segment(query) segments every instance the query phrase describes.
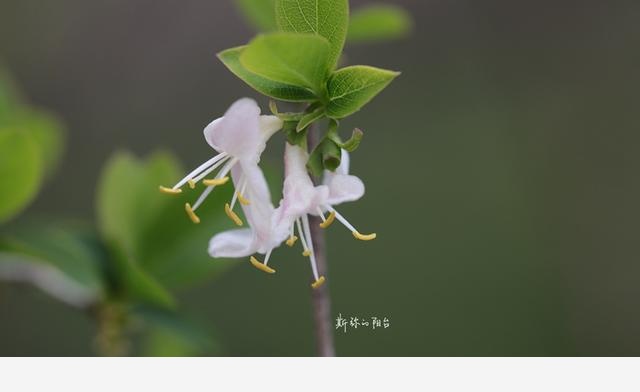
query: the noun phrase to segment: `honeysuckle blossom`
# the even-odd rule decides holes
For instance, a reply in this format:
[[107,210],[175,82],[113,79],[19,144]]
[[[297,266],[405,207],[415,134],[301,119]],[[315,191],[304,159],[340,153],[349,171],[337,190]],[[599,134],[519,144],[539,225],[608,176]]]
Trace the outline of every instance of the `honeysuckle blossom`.
[[[263,174],[258,165],[261,154],[264,150],[268,139],[282,127],[282,121],[275,116],[260,115],[260,108],[254,100],[247,98],[242,98],[232,104],[223,116],[211,122],[204,130],[204,135],[207,142],[218,154],[202,164],[188,174],[171,188],[160,186],[162,192],[170,194],[178,194],[182,192],[181,187],[187,184],[193,189],[200,180],[207,187],[194,204],[186,203],[185,210],[193,223],[199,223],[200,219],[195,213],[215,187],[228,183],[230,172],[235,189],[231,202],[225,204],[225,212],[238,226],[242,226],[243,222],[234,210],[237,201],[242,205],[247,219],[257,236],[261,236],[266,223],[271,216],[273,209],[268,188]],[[212,179],[205,177],[218,170]]]
[[[305,166],[308,160],[308,153],[300,147],[287,144],[285,150],[285,179],[283,189],[283,198],[272,219],[272,230],[281,233],[286,226],[288,233],[287,245],[292,247],[299,238],[303,249],[303,256],[309,257],[314,280],[311,287],[318,288],[324,283],[325,277],[319,275],[311,234],[309,219],[309,215],[321,216],[322,222],[319,227],[328,228],[336,219],[351,231],[353,236],[357,239],[366,241],[376,239],[376,234],[362,234],[333,207],[344,202],[357,200],[364,195],[364,185],[358,177],[348,174],[349,162],[348,153],[343,150],[341,164],[334,173],[325,171],[323,185],[314,186]],[[262,265],[258,265],[252,260],[253,265],[264,270],[267,260]]]

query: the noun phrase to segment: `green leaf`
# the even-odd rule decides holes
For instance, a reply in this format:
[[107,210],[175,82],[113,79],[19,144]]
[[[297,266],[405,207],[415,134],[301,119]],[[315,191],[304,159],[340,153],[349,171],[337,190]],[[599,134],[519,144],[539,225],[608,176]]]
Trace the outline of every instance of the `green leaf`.
[[240,57],[242,52],[246,46],[232,48],[218,53],[218,57],[229,70],[255,90],[267,96],[285,101],[298,102],[304,102],[316,100],[314,93],[307,89],[284,83],[277,82],[260,76],[247,70],[240,62]]
[[349,17],[349,9],[348,0],[276,0],[276,20],[281,31],[300,33],[309,33],[316,34],[328,40],[330,48],[328,64],[331,70],[335,68],[338,60],[341,55],[347,33]]
[[170,201],[158,194],[158,184],[167,183],[179,176],[179,166],[172,156],[162,153],[156,153],[145,162],[140,161],[128,153],[116,153],[106,165],[99,183],[97,201],[98,227],[112,253],[112,260],[115,264],[116,276],[126,293],[143,300],[171,307],[173,300],[153,275],[143,267],[140,246],[146,229],[152,225],[157,216],[162,214]]
[[314,149],[311,153],[307,163],[307,167],[312,174],[317,177],[321,176],[324,169],[331,171],[335,171],[340,164],[341,160],[341,151],[338,145],[333,141],[328,138],[324,138]]
[[248,70],[263,77],[277,82],[289,84],[309,89],[317,95],[321,95],[324,91],[324,82],[329,70],[328,60],[329,46],[326,40],[322,37],[306,34],[275,33],[266,35],[260,35],[249,43],[240,56],[240,62]]
[[304,114],[300,120],[296,128],[296,132],[300,132],[305,129],[311,124],[316,121],[324,117],[324,107],[320,106],[314,109],[311,106],[311,110]]
[[59,120],[54,116],[45,112],[40,111],[33,114],[28,122],[29,131],[31,131],[35,141],[39,148],[42,159],[45,166],[44,169],[46,175],[51,175],[58,165],[64,151],[64,136],[63,127]]
[[7,220],[22,210],[36,195],[43,177],[43,166],[39,148],[32,135],[24,130],[12,128],[0,128],[0,177],[4,183],[0,188],[0,223]]
[[359,110],[389,84],[400,73],[367,66],[351,66],[339,70],[333,73],[328,82],[329,103],[327,105],[327,115],[332,118],[343,118]]
[[236,0],[236,4],[250,23],[258,30],[264,32],[268,32],[275,31],[277,28],[275,12],[275,0]]
[[37,223],[39,224],[12,230],[11,234],[7,235],[0,240],[0,279],[28,282],[32,284],[54,297],[74,306],[83,307],[99,302],[105,295],[104,275],[102,271],[104,262],[95,237],[92,233],[81,228],[58,224]]
[[223,203],[231,199],[231,186],[219,186],[198,210],[201,224],[193,224],[185,213],[184,206],[186,202],[192,203],[201,194],[203,185],[199,184],[193,190],[185,186],[181,195],[166,195],[158,191],[158,185],[171,185],[183,176],[174,157],[159,152],[144,161],[126,153],[117,153],[110,159],[103,172],[98,189],[98,224],[107,241],[118,246],[120,251],[119,270],[125,271],[124,276],[135,275],[128,283],[131,287],[141,284],[145,292],[157,291],[158,287],[174,288],[193,284],[215,276],[236,263],[226,260],[212,260],[207,251],[207,246],[212,234],[230,228],[232,224],[224,214]]
[[354,11],[351,16],[347,38],[348,42],[367,42],[391,40],[406,36],[410,31],[412,27],[412,19],[408,12],[402,8],[391,4],[378,4],[363,7]]
[[337,134],[327,136],[333,141],[341,148],[349,152],[353,152],[358,148],[363,137],[363,132],[359,128],[355,128],[352,132],[352,136],[345,142],[341,141]]

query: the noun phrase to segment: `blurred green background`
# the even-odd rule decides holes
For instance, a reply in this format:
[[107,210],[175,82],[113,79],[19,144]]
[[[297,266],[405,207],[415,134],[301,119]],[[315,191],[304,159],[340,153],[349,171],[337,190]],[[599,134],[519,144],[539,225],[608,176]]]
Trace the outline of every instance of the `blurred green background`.
[[[344,356],[640,355],[638,214],[640,210],[638,93],[640,85],[640,4],[636,2],[430,1],[393,1],[408,9],[416,24],[410,38],[383,44],[346,47],[348,64],[370,64],[404,72],[378,98],[343,124],[344,133],[357,125],[366,133],[361,147],[352,157],[352,172],[364,179],[368,192],[362,200],[339,209],[363,231],[377,231],[377,241],[360,243],[336,225],[329,232],[329,282],[334,315],[390,318],[389,329],[336,331],[337,353]],[[234,77],[215,57],[217,51],[247,42],[254,34],[231,1],[208,0],[158,1],[3,0],[0,4],[0,60],[33,103],[57,113],[67,127],[66,152],[54,180],[48,183],[28,210],[10,224],[44,216],[95,220],[96,185],[104,164],[114,151],[124,149],[145,156],[161,148],[175,153],[188,168],[211,156],[201,129],[240,96],[256,97],[266,111],[267,101]],[[238,356],[314,355],[307,261],[289,249],[274,253],[275,276],[262,275],[243,260],[217,278],[178,292],[179,305],[215,335],[215,346],[203,354]],[[0,355],[93,355],[94,320],[28,286],[0,284]],[[272,140],[264,163],[280,173],[282,136]],[[206,252],[206,238],[193,245]],[[11,186],[12,178],[1,178],[1,187]],[[369,2],[353,0],[352,8]]]

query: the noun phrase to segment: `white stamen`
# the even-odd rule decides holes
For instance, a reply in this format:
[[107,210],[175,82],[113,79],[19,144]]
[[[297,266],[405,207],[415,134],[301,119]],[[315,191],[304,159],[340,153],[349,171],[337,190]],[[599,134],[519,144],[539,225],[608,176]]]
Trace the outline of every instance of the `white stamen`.
[[303,250],[306,251],[308,250],[306,238],[305,240],[305,234],[302,229],[301,223],[299,218],[297,218],[295,224],[296,222],[297,229],[300,236],[301,243],[303,247]]
[[[207,187],[200,196],[197,200],[195,204],[193,205],[192,210],[195,211],[204,201],[213,190],[215,188],[215,184]],[[229,172],[231,168],[237,161],[237,159],[233,159],[227,163],[218,173],[215,178],[217,179],[222,178]],[[220,164],[225,161],[222,161],[217,164],[218,166]],[[206,172],[205,177],[207,173]]]
[[173,189],[177,189],[181,187],[185,184],[191,179],[203,170],[207,169],[209,167],[219,161],[227,157],[228,153],[222,152],[202,164],[192,171],[175,185],[174,185]]
[[352,232],[357,232],[357,231],[354,226],[349,223],[345,218],[334,209],[330,206],[326,206],[327,210],[328,210],[335,213],[335,216],[338,220],[341,223],[346,227]]
[[310,261],[313,274],[316,282],[319,278],[315,256],[315,253],[313,248],[312,239],[309,227],[309,220],[307,214],[302,216],[304,230],[308,241],[309,250],[311,251],[310,257]]
[[268,251],[265,257],[264,262],[263,262],[265,266],[267,266],[269,259],[273,249],[272,249]]
[[317,210],[318,214],[321,218],[324,223],[326,220],[326,219],[323,213],[321,208],[319,207],[317,207]]
[[[234,164],[236,160],[235,158],[230,161],[228,160],[232,157],[227,156],[209,168],[193,179],[194,182],[198,182],[204,178],[216,169],[227,162],[234,162]],[[224,175],[220,176],[221,175],[218,175],[214,178],[220,178],[224,177]]]
[[[230,208],[232,211],[238,198],[238,194],[244,195],[243,194],[244,190],[246,187],[247,182],[244,176],[245,175],[242,175],[239,182],[237,183],[241,186],[236,187],[236,190],[233,195],[232,200],[230,204]],[[239,192],[237,191],[240,190]]]

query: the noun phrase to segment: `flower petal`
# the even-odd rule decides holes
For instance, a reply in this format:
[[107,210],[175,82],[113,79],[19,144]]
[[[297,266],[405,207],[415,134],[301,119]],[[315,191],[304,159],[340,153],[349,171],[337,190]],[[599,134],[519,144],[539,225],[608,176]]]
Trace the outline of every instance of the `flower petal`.
[[247,98],[242,98],[233,103],[222,118],[217,119],[210,123],[204,130],[205,138],[210,145],[219,152],[225,152],[232,156],[239,158],[254,156],[262,151],[260,149],[264,142],[260,129],[260,108],[254,100]]
[[236,229],[234,230],[224,231],[212,237],[210,241],[208,250],[210,255],[215,258],[235,258],[246,257],[255,253],[256,250],[253,231],[250,229]]
[[332,175],[327,184],[329,191],[329,195],[327,200],[327,204],[334,205],[350,201],[354,201],[359,199],[365,194],[365,187],[362,181],[358,177],[351,175]]

